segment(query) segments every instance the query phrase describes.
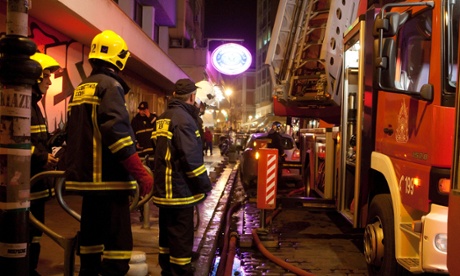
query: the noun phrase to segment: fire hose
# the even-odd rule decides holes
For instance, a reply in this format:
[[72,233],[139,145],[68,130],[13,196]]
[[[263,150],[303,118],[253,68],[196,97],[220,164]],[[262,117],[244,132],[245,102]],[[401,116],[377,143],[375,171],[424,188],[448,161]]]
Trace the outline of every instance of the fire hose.
[[[227,214],[225,223],[226,227],[224,233],[224,243],[220,260],[219,266],[217,270],[216,275],[232,275],[233,264],[236,253],[236,249],[237,239],[238,234],[234,232],[230,232],[230,225],[229,221],[232,215],[237,209],[241,207],[241,202],[238,202],[230,208]],[[263,245],[259,238],[257,233],[257,229],[252,229],[252,234],[254,243],[262,254],[271,261],[285,269],[291,272],[301,276],[314,276],[314,274],[305,271],[278,258],[269,252]],[[279,209],[276,209],[272,216],[276,216],[280,211]],[[267,218],[267,223],[271,222],[272,218]]]
[[[229,258],[228,251],[229,245],[230,239],[229,241],[230,229],[231,224],[230,221],[231,217],[235,211],[241,207],[241,202],[237,202],[237,203],[230,207],[230,208],[227,213],[225,222],[224,223],[225,227],[224,236],[224,244],[221,253],[221,257],[219,265],[217,271],[216,275],[232,275],[230,274],[223,274],[223,271],[226,271],[226,266],[230,266],[230,270],[233,265],[234,254],[232,258]],[[233,243],[234,241],[236,244],[236,238],[232,235],[234,239]],[[228,258],[229,262],[227,264],[227,260]]]
[[288,270],[291,272],[295,273],[296,275],[305,276],[314,276],[314,275],[299,268],[280,259],[272,254],[264,247],[259,238],[257,234],[257,229],[252,229],[252,235],[254,239],[254,242],[261,253],[271,261]]
[[[272,254],[265,248],[260,240],[258,235],[257,233],[257,229],[252,229],[252,234],[254,243],[262,254],[271,261],[289,271],[301,276],[314,276],[314,274],[305,271],[276,257]],[[266,218],[265,222],[266,224],[270,224],[275,216],[276,216],[281,212],[281,208],[276,208],[270,216]],[[300,190],[296,190],[293,194],[303,189],[298,189]],[[289,197],[292,194],[290,193]],[[230,274],[225,274],[228,275]]]
[[225,266],[225,273],[222,275],[232,275],[233,264],[236,253],[236,246],[238,234],[236,232],[232,232],[230,235],[229,247],[228,251],[227,258]]

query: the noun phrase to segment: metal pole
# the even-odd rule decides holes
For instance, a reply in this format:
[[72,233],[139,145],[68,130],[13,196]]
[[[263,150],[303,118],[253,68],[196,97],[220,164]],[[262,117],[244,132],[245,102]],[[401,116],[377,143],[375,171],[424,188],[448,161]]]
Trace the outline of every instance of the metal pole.
[[10,275],[24,276],[28,275],[28,249],[30,193],[30,158],[31,154],[30,131],[30,112],[32,92],[31,87],[41,74],[40,64],[30,59],[31,55],[35,53],[37,48],[34,42],[27,38],[28,32],[28,19],[29,1],[23,0],[8,0],[7,5],[6,36],[0,39],[0,128],[3,132],[0,136],[0,266],[3,274]]

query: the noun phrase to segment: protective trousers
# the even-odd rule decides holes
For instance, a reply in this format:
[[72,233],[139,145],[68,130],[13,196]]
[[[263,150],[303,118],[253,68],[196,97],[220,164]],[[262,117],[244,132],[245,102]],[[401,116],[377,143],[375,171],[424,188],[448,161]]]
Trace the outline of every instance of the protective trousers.
[[84,195],[82,204],[81,221],[79,240],[79,252],[81,264],[79,276],[108,275],[125,275],[129,269],[129,263],[131,256],[133,244],[130,219],[129,200],[129,195],[127,191],[113,191],[106,192],[102,195]]
[[194,236],[194,224],[193,220],[194,214],[194,207],[192,206],[182,208],[169,208],[159,207],[159,263],[162,269],[161,275],[194,275],[194,270],[191,264]]

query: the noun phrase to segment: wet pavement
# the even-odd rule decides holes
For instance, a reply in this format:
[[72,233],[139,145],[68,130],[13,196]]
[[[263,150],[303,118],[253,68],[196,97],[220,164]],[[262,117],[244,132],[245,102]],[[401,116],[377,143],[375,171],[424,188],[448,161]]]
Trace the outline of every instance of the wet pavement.
[[[264,210],[258,209],[254,198],[246,198],[242,207],[233,216],[232,229],[239,234],[238,250],[233,263],[232,275],[245,275],[250,276],[269,275],[273,276],[280,275],[297,275],[287,269],[291,266],[311,275],[334,276],[368,276],[366,263],[363,254],[363,229],[352,229],[349,222],[336,212],[332,210],[310,209],[302,207],[284,207],[279,203],[276,210]],[[235,184],[233,201],[238,201],[238,193],[243,190],[241,183],[237,178]],[[258,248],[255,238],[259,239],[263,249]],[[285,262],[286,266],[277,265],[280,261]],[[253,230],[258,234],[254,238]],[[264,248],[268,253],[264,255]]]
[[[338,226],[337,222],[341,220],[335,212],[311,211],[304,209],[281,209],[277,215],[272,218],[272,222],[263,228],[266,232],[260,231],[260,211],[252,204],[247,204],[244,213],[243,237],[253,239],[251,232],[254,228],[259,230],[258,236],[262,243],[273,256],[289,264],[315,275],[354,276],[361,276],[368,275],[365,261],[361,249],[362,233],[352,229],[345,225]],[[239,251],[238,258],[241,267],[234,271],[239,271],[244,275],[294,275],[284,268],[277,265],[267,257],[262,255],[261,251],[248,246],[242,246]],[[267,212],[269,218],[271,212]]]

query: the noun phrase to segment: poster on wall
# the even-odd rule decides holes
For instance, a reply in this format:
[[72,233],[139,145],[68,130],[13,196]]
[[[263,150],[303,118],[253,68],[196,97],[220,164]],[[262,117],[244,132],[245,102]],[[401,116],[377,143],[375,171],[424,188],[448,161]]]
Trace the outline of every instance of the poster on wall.
[[41,105],[42,112],[47,119],[48,129],[51,133],[58,129],[63,128],[67,119],[67,111],[68,103],[75,87],[91,73],[91,67],[87,59],[89,51],[89,48],[78,42],[64,35],[45,24],[30,17],[29,21],[30,37],[37,45],[38,51],[46,54],[54,58],[60,65],[62,69],[56,72],[51,78],[51,84],[45,96],[42,98]]
[[11,88],[4,88],[0,89],[0,187],[2,198],[0,198],[1,209],[19,209],[29,207],[29,185],[30,171],[29,166],[24,166],[24,164],[29,164],[31,151],[30,146],[30,115],[31,97],[30,92],[21,87],[15,87]]

